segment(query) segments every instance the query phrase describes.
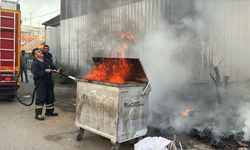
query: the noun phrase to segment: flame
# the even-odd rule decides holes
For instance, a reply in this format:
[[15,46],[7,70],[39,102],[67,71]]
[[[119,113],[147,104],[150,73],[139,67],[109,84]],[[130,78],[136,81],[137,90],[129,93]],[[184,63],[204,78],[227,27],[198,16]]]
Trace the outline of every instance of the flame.
[[121,39],[123,40],[121,48],[118,51],[120,55],[120,59],[106,59],[100,63],[95,65],[93,70],[84,77],[85,80],[92,80],[106,82],[116,83],[120,84],[125,83],[126,79],[130,74],[131,66],[125,58],[125,53],[128,48],[128,43],[127,45],[126,39],[130,41],[134,40],[135,38],[134,36],[126,32],[120,32],[119,34]]
[[129,75],[130,71],[130,65],[127,61],[126,59],[122,58],[120,59],[109,59],[105,60],[101,63],[94,66],[94,70],[88,74],[83,78],[86,80],[90,80],[101,81],[105,82],[118,83],[120,84],[125,83],[126,77]]
[[124,58],[125,56],[125,51],[128,47],[128,45],[124,42],[121,49],[119,51],[121,58]]
[[120,32],[119,34],[121,39],[126,39],[130,41],[134,41],[135,39],[135,37],[131,34],[127,32]]
[[192,109],[194,108],[188,108],[186,109],[179,114],[183,117],[189,117],[191,112],[195,111]]
[[127,36],[127,32],[120,32],[119,34],[121,39],[125,39],[123,38]]

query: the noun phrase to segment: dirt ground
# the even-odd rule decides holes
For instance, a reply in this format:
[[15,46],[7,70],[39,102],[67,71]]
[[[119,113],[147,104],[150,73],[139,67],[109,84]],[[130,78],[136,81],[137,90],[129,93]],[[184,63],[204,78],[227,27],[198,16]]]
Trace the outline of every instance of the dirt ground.
[[[75,126],[75,87],[67,85],[60,85],[55,87],[56,101],[55,105],[56,107],[55,111],[59,113],[59,117],[46,117],[44,121],[38,121],[34,119],[34,105],[29,107],[24,106],[15,100],[13,100],[6,98],[0,100],[0,150],[109,150],[112,146],[111,142],[107,139],[93,133],[85,131],[82,141],[76,141],[76,137],[78,133],[78,130]],[[19,91],[18,90],[19,97],[27,102],[31,101],[31,94],[34,87],[30,73],[29,75],[30,83],[21,83],[21,87]],[[133,146],[128,143],[123,143],[120,148],[122,150],[132,150]]]

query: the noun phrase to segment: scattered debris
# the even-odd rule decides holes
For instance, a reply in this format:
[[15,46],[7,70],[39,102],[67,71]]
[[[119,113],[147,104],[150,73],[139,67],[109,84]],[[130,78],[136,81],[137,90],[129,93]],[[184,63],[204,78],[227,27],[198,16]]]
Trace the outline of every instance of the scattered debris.
[[241,147],[249,147],[248,144],[247,144],[242,141],[237,141],[237,142],[240,148]]
[[197,128],[192,128],[189,133],[189,136],[192,138],[194,138],[201,141],[205,143],[209,143],[213,140],[212,137],[213,139],[212,130],[207,128],[206,128],[203,130],[201,130]]
[[185,142],[185,137],[188,137],[184,134],[183,134],[176,136],[177,131],[172,127],[168,125],[169,126],[167,126],[163,129],[155,128],[151,126],[148,127],[148,131],[147,136],[151,137],[156,136],[163,137],[168,139],[174,141],[175,145],[176,146],[178,150],[187,149],[188,149],[188,147],[187,143],[183,143]]
[[137,143],[134,145],[134,149],[137,150],[177,150],[175,143],[175,142],[162,137],[147,137],[141,140]]
[[215,136],[215,134],[213,134],[213,130],[208,128],[204,128],[203,130],[197,128],[193,128],[189,131],[188,135],[192,138],[202,141],[204,143],[210,144],[212,146],[217,148],[230,149],[236,149],[240,147],[248,147],[248,144],[244,142],[243,143],[244,132],[242,131],[232,131],[232,133],[228,136],[227,137],[223,136]]

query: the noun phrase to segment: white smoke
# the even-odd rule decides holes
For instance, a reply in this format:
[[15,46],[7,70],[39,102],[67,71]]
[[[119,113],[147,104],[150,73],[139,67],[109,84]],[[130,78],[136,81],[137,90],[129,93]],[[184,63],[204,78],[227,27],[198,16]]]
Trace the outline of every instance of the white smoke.
[[[168,114],[170,119],[169,122],[164,122],[150,125],[161,127],[166,126],[168,123],[178,130],[186,130],[196,126],[203,128],[212,128],[215,134],[220,135],[225,134],[229,134],[234,130],[238,131],[242,130],[245,134],[245,140],[250,140],[250,102],[241,95],[247,95],[249,91],[237,88],[240,85],[232,85],[229,90],[222,91],[222,103],[218,105],[216,94],[215,87],[208,74],[213,71],[211,65],[218,65],[220,61],[224,61],[219,66],[221,72],[221,76],[230,75],[231,81],[237,78],[235,74],[239,68],[242,62],[230,65],[233,70],[229,71],[229,61],[233,62],[229,58],[229,53],[226,48],[229,48],[231,44],[226,41],[227,32],[229,28],[221,18],[226,18],[226,15],[231,14],[231,18],[232,22],[237,21],[238,19],[237,9],[232,7],[233,2],[219,1],[206,2],[198,0],[194,2],[193,8],[197,14],[184,14],[176,24],[164,23],[158,30],[147,33],[143,41],[138,45],[143,45],[142,60],[147,74],[152,85],[152,91],[150,94],[150,110],[164,115]],[[205,69],[207,69],[205,76],[206,83],[204,85],[192,84],[195,75],[192,71],[192,59],[198,59],[207,48],[211,50],[212,54],[210,62]],[[188,108],[192,108],[193,110],[189,117],[182,117],[179,113]],[[225,40],[223,47],[219,45],[211,45],[214,39],[218,41]],[[240,47],[241,42],[234,41],[232,46]],[[245,60],[246,56],[240,55],[236,58]],[[240,26],[231,27],[231,30],[235,30]],[[220,6],[223,6],[223,12],[219,10]],[[210,14],[213,7],[214,13]],[[201,67],[202,63],[196,66]]]
[[173,105],[171,100],[168,100],[168,96],[165,95],[171,94],[172,90],[177,90],[181,88],[186,82],[190,77],[189,69],[185,67],[177,62],[173,61],[173,54],[175,50],[178,50],[179,44],[177,38],[171,30],[166,28],[162,28],[161,30],[147,34],[142,44],[144,48],[142,55],[142,60],[145,67],[146,72],[149,77],[151,83],[154,90],[151,94],[152,101],[150,101],[150,109],[157,110],[161,112],[170,107],[167,106],[173,107],[170,105]]
[[[249,17],[250,11],[250,1],[220,0],[169,0],[164,3],[167,14],[158,15],[167,17],[162,19],[157,18],[151,14],[160,14],[161,10],[155,10],[156,7],[147,7],[149,0],[144,0],[139,6],[134,3],[128,5],[135,5],[131,8],[139,9],[135,15],[133,15],[128,19],[130,7],[122,6],[118,9],[105,11],[74,18],[77,22],[82,22],[82,20],[87,20],[88,27],[77,25],[78,29],[69,36],[71,46],[61,42],[67,48],[63,54],[67,59],[73,45],[75,50],[79,48],[79,56],[71,57],[73,62],[75,58],[79,58],[79,62],[85,62],[90,65],[92,56],[109,56],[106,50],[117,50],[116,45],[120,46],[119,36],[115,41],[116,34],[122,31],[128,32],[135,34],[137,47],[134,48],[138,50],[130,55],[132,57],[141,57],[144,68],[152,85],[152,91],[150,94],[150,110],[161,114],[170,118],[170,120],[164,119],[159,123],[155,123],[156,126],[164,128],[170,124],[178,130],[185,130],[197,126],[201,128],[207,127],[212,128],[218,135],[235,130],[244,130],[246,134],[246,138],[249,139],[250,117],[248,117],[249,98],[243,98],[242,95],[247,95],[249,87],[238,89],[237,86],[233,87],[229,87],[228,92],[222,91],[223,97],[222,104],[218,104],[216,94],[215,86],[209,76],[212,71],[212,65],[218,65],[222,76],[226,75],[230,75],[230,81],[235,81],[244,80],[250,76],[249,62],[250,52],[245,50],[250,48],[249,39],[249,31],[250,21]],[[189,117],[181,117],[180,113],[188,108],[192,108],[193,110]],[[109,14],[117,19],[113,21],[104,14]],[[136,26],[138,30],[134,33],[134,29],[128,29],[132,26]],[[156,2],[161,0],[150,0],[150,5]],[[78,47],[74,46],[76,44],[71,41],[78,41]],[[112,22],[117,22],[114,28]],[[67,25],[72,28],[70,22]],[[143,49],[140,55],[139,49]],[[162,24],[159,20],[164,20]],[[150,31],[145,34],[144,31]],[[63,27],[64,20],[61,24]],[[156,5],[163,3],[155,3]],[[150,14],[153,16],[144,15]],[[62,29],[69,29],[65,27]]]
[[[243,121],[242,125],[243,125],[242,129],[244,132],[245,133],[244,136],[245,139],[248,140],[250,139],[250,108],[249,110],[250,106],[250,102],[242,102],[240,105],[239,109],[240,107],[239,111],[238,109],[240,115],[240,119],[244,120]],[[248,99],[250,98],[249,96]]]

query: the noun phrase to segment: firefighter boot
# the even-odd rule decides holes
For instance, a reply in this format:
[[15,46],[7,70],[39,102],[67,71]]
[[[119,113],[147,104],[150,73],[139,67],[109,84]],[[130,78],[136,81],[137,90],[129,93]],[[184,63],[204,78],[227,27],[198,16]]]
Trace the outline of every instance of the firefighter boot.
[[58,113],[55,113],[54,110],[54,103],[50,103],[52,104],[46,104],[46,111],[45,115],[48,116],[58,116]]
[[43,115],[39,114],[37,114],[35,115],[35,119],[36,119],[40,121],[44,120],[44,119]]
[[52,112],[46,112],[45,115],[48,116],[58,116],[58,113]]
[[43,106],[44,105],[36,105],[35,112],[35,119],[39,120],[40,121],[44,120],[44,118],[42,114]]

